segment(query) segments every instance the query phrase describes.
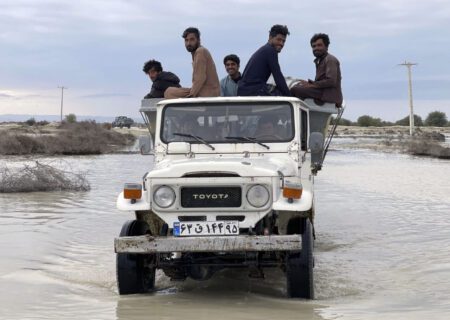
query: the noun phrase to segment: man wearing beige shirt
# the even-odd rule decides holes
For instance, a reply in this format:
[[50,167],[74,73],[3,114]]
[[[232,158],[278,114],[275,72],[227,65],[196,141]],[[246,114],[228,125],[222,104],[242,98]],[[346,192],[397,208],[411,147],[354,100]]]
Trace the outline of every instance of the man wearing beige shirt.
[[165,98],[203,97],[209,97],[220,96],[220,88],[219,79],[216,70],[215,64],[209,51],[200,44],[200,31],[196,28],[190,27],[185,30],[182,36],[185,42],[185,46],[188,52],[191,52],[193,60],[192,88],[181,88],[171,87],[166,90],[164,94]]

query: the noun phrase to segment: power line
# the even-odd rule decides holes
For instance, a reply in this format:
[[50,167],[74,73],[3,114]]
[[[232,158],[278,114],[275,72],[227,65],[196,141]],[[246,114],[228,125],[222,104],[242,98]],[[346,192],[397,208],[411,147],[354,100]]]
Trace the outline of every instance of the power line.
[[411,70],[412,66],[418,65],[417,63],[405,62],[398,65],[405,66],[406,66],[408,70],[409,97],[410,111],[410,133],[411,137],[413,135],[414,123],[413,101],[412,88],[412,74]]
[[64,90],[69,88],[63,86],[59,86],[57,87],[61,89],[61,103],[60,120],[62,124],[63,116],[63,104]]

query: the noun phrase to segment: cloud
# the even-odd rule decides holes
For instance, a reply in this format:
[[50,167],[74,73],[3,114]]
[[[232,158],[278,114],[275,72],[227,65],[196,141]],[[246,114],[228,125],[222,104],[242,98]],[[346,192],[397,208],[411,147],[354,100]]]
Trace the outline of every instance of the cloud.
[[[28,36],[51,33],[55,35],[62,34],[77,35],[87,33],[91,36],[104,35],[123,37],[140,37],[145,34],[162,38],[172,30],[179,30],[181,24],[187,26],[193,24],[205,28],[219,29],[226,28],[232,32],[229,26],[245,20],[246,29],[259,29],[261,25],[265,25],[263,30],[267,31],[271,24],[285,21],[286,24],[301,25],[300,31],[311,28],[328,28],[332,26],[338,31],[354,36],[396,34],[430,26],[448,25],[449,4],[442,0],[415,1],[401,0],[353,0],[306,2],[282,1],[250,1],[234,0],[226,2],[210,1],[190,1],[188,6],[184,1],[178,0],[162,2],[106,0],[89,1],[87,0],[58,2],[52,1],[6,0],[0,6],[2,20],[5,25],[15,21],[16,28],[8,34]],[[7,33],[5,28],[1,28],[2,34]],[[317,19],[317,14],[320,10],[320,19]]]
[[419,63],[413,74],[415,95],[422,99],[450,99],[449,83],[450,65],[443,63],[445,54],[450,48],[450,39],[445,30],[450,29],[450,2],[446,0],[342,0],[338,1],[242,0],[216,1],[196,0],[186,1],[106,0],[57,1],[53,0],[1,0],[0,5],[0,83],[24,92],[43,92],[43,97],[1,92],[0,97],[5,104],[7,99],[20,99],[17,109],[42,99],[41,107],[57,102],[60,96],[56,86],[63,84],[68,86],[67,101],[79,99],[79,108],[95,103],[98,113],[107,112],[112,102],[122,105],[136,105],[149,89],[150,83],[141,70],[143,63],[150,58],[161,59],[164,69],[176,73],[184,86],[191,86],[191,58],[184,48],[181,32],[188,26],[198,26],[202,33],[202,43],[212,52],[220,78],[226,74],[221,61],[226,54],[235,53],[240,56],[242,69],[253,52],[266,41],[270,26],[277,23],[287,24],[291,32],[280,58],[280,64],[285,75],[310,78],[314,76],[314,67],[308,41],[314,32],[329,32],[331,39],[330,51],[340,59],[342,68],[344,95],[354,99],[402,99],[406,94],[406,71],[395,66],[406,59]]
[[0,93],[0,98],[11,99],[17,100],[33,98],[39,98],[43,97],[42,95],[38,94],[26,94],[17,92],[17,93],[12,94],[8,93]]

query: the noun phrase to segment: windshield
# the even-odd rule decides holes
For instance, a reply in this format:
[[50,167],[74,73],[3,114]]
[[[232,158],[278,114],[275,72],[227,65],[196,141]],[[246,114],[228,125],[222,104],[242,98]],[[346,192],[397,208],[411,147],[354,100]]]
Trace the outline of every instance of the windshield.
[[241,143],[274,142],[285,142],[290,141],[294,138],[293,110],[292,105],[287,102],[264,103],[258,102],[257,104],[245,103],[231,105],[227,103],[206,105],[181,104],[167,105],[164,110],[161,131],[161,139],[164,143],[179,141],[186,141],[192,143],[201,143],[199,139],[212,143],[229,143],[235,141]]

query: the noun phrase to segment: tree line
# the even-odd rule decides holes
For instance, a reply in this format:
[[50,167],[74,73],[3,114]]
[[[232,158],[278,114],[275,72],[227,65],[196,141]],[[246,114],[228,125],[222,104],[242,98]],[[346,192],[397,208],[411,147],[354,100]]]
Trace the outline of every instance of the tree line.
[[[393,126],[397,125],[402,126],[409,126],[410,119],[409,115],[395,122],[385,121],[379,118],[372,117],[368,115],[363,115],[358,118],[356,122],[343,118],[341,118],[338,122],[339,125],[348,126],[360,126],[365,127],[374,126],[376,127]],[[424,120],[418,115],[414,115],[414,125],[418,127],[423,126],[428,126],[443,127],[450,126],[450,121],[448,121],[447,116],[444,112],[438,111],[430,112]],[[336,119],[332,118],[332,123],[334,123]]]

